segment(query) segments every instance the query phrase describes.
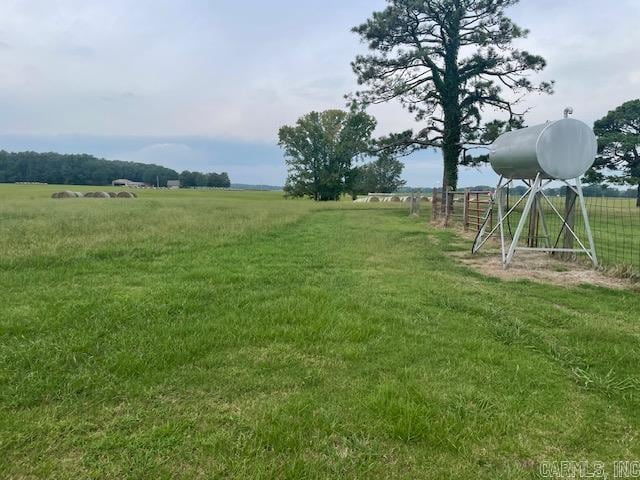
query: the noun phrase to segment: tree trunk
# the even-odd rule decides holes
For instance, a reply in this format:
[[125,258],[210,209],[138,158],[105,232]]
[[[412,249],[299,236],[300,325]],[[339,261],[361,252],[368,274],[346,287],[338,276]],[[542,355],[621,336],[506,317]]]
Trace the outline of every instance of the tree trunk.
[[456,107],[452,107],[454,111],[448,114],[445,110],[445,131],[442,149],[444,166],[443,173],[443,182],[442,205],[443,213],[446,206],[446,196],[451,191],[457,189],[458,173],[458,164],[461,151],[460,141],[461,137],[459,122],[459,114]]
[[458,163],[461,150],[460,143],[460,128],[458,124],[456,126],[457,120],[450,122],[445,122],[450,124],[447,128],[448,132],[445,135],[443,146],[443,158],[444,162],[443,183],[448,189],[453,190],[457,189],[458,173]]
[[[443,195],[448,195],[450,191],[457,189],[459,156],[461,152],[461,113],[459,101],[460,87],[460,79],[458,67],[458,57],[460,45],[460,39],[459,35],[461,18],[463,13],[461,5],[456,3],[456,11],[448,20],[447,32],[448,40],[444,42],[445,50],[445,72],[443,76],[443,87],[441,91],[441,98],[444,124],[443,122],[442,146],[444,167],[443,176]],[[451,208],[453,202],[449,202]]]
[[637,189],[636,206],[636,207],[640,208],[640,184],[639,182]]
[[[446,166],[445,165],[443,172],[442,188],[440,194],[440,214],[442,218],[445,215],[447,195],[448,190],[446,186],[447,182],[446,178],[447,178]],[[444,154],[444,148],[443,150],[443,156]]]

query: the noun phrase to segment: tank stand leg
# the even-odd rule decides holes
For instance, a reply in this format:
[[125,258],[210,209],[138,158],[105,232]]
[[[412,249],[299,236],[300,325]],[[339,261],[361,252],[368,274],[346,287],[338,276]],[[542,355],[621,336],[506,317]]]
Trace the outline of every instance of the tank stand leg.
[[534,200],[540,188],[541,181],[539,172],[530,188],[529,196],[526,203],[517,227],[505,260],[503,265],[505,269],[509,266],[516,250],[518,242],[525,224],[526,223]]
[[586,207],[584,199],[582,187],[580,178],[579,177],[575,179],[576,183],[576,188],[583,217],[584,226],[586,231],[589,243],[590,252],[590,256],[594,267],[598,268],[598,262],[595,245]]

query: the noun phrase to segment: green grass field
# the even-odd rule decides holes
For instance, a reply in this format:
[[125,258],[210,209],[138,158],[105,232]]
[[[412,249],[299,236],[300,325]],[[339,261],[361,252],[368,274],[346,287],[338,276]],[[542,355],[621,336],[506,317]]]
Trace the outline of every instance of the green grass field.
[[482,276],[455,262],[448,253],[468,249],[468,242],[407,215],[406,206],[283,200],[279,193],[180,191],[141,191],[139,199],[49,199],[55,187],[3,185],[0,190],[0,478],[426,478],[512,479],[537,478],[542,461],[605,461],[610,474],[614,460],[640,460],[640,294],[594,287],[559,287],[525,281],[505,282]]

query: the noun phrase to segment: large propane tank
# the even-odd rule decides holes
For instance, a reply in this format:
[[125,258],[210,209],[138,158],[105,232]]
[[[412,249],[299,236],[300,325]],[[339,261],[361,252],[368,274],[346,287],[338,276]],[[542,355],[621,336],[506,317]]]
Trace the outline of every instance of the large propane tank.
[[597,140],[591,128],[583,122],[570,118],[563,119],[508,132],[498,137],[490,147],[490,162],[492,167],[498,174],[510,179],[534,179],[539,172],[542,178],[567,180],[580,177],[593,165],[597,151]]

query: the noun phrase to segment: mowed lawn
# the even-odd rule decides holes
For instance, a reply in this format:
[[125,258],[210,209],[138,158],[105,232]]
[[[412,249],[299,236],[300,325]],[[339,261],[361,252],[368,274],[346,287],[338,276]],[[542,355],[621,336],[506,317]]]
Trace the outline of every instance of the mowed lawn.
[[470,478],[537,478],[541,462],[569,460],[607,462],[640,459],[640,293],[584,286],[569,288],[526,282],[505,282],[484,277],[455,262],[447,253],[469,248],[468,242],[407,215],[406,206],[343,202],[327,204],[282,199],[280,193],[176,191],[142,191],[138,199],[49,199],[54,187],[0,185],[0,478]]

